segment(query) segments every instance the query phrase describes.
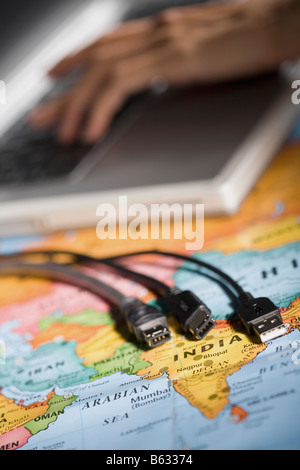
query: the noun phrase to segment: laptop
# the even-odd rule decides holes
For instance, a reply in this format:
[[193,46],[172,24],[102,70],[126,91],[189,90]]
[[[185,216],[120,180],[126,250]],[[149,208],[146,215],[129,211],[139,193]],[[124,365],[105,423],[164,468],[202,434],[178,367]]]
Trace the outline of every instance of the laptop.
[[118,114],[107,136],[92,147],[77,143],[67,146],[60,146],[55,137],[55,131],[31,129],[27,123],[26,115],[36,104],[66,89],[77,79],[72,75],[53,84],[46,76],[46,71],[65,55],[84,46],[124,21],[153,14],[169,6],[204,2],[192,0],[51,0],[42,3],[38,0],[29,0],[22,6],[14,0],[4,0],[2,9],[3,13],[0,34],[0,78],[2,86],[2,100],[0,106],[0,237],[46,233],[58,230],[95,226],[97,222],[96,208],[104,202],[118,206],[119,196],[127,196],[129,203],[204,204],[206,217],[235,213],[286,137],[297,115],[297,107],[291,103],[291,82],[294,76],[292,67],[287,67],[273,74],[252,79],[211,86],[195,86],[168,90],[164,93],[156,94],[149,91],[131,98]]

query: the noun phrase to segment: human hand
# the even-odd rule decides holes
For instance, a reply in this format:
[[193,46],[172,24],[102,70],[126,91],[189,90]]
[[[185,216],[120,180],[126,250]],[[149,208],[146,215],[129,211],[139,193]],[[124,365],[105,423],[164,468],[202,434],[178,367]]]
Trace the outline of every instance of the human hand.
[[[261,6],[261,2],[257,0],[250,0],[243,2],[236,2],[202,5],[191,7],[169,9],[154,17],[125,23],[82,50],[64,59],[49,71],[49,75],[56,79],[70,73],[77,67],[81,67],[82,73],[76,85],[67,93],[47,102],[31,112],[29,116],[29,122],[36,127],[56,126],[58,139],[64,143],[70,143],[78,138],[91,144],[105,135],[116,113],[131,95],[148,89],[155,77],[162,77],[171,86],[187,85],[193,83],[205,83],[244,77],[267,71],[279,65],[282,56],[274,48],[274,16],[270,22],[269,10]],[[267,0],[266,4],[279,3],[282,0]]]

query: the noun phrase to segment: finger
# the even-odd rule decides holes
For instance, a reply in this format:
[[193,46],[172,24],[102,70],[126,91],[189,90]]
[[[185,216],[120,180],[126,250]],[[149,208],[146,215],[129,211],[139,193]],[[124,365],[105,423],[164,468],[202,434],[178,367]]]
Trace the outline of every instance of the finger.
[[27,117],[28,123],[34,127],[41,128],[50,127],[56,123],[68,99],[68,95],[64,95],[56,98],[50,101],[45,103],[30,111]]
[[57,134],[58,140],[64,143],[72,143],[79,134],[80,128],[84,120],[85,115],[92,102],[94,96],[104,80],[105,74],[98,68],[94,67],[89,70],[71,92],[69,98],[62,111],[58,124]]
[[104,35],[97,41],[98,45],[102,44],[102,45],[125,39],[136,37],[151,31],[153,29],[154,23],[153,18],[146,18],[124,22],[116,28],[110,32]]
[[121,46],[123,41],[128,40],[137,44],[139,44],[139,40],[135,41],[139,35],[140,39],[149,31],[153,28],[153,22],[149,19],[145,19],[143,20],[138,20],[125,23],[112,31],[113,32],[108,33],[81,50],[64,58],[60,61],[48,71],[48,74],[55,77],[63,76],[71,72],[76,67],[84,64],[93,60],[97,57],[94,53],[96,51],[102,49],[106,46],[108,47],[108,52],[104,56],[109,57],[110,49],[116,49]]
[[104,61],[107,63],[146,51],[150,48],[160,44],[171,37],[175,30],[180,28],[180,24],[171,24],[164,28],[157,28],[157,25],[153,18],[149,19],[137,20],[125,23],[112,32],[104,36],[90,45],[76,53],[66,57],[47,72],[52,76],[59,77],[68,74],[76,67],[91,63]]
[[89,114],[87,122],[82,134],[83,140],[87,143],[95,143],[99,138],[103,138],[110,126],[115,115],[125,102],[127,97],[121,88],[107,84],[107,86],[103,88],[96,99],[94,104]]
[[54,66],[48,70],[48,75],[55,77],[60,77],[69,74],[74,68],[82,65],[88,62],[89,56],[95,46],[96,45],[92,45],[82,50],[77,53],[70,55],[64,58],[60,61]]
[[108,71],[112,66],[117,75],[122,75],[124,69],[126,75],[127,70],[133,74],[136,70],[146,67],[155,62],[163,55],[167,55],[169,50],[172,50],[176,44],[184,44],[189,31],[186,27],[180,24],[176,24],[161,28],[155,28],[151,33],[145,34],[136,41],[136,38],[130,38],[124,41],[106,47],[100,48],[97,52],[102,59],[100,62],[103,67],[107,67]]
[[180,22],[167,24],[159,26],[155,18],[135,21],[126,24],[118,29],[112,36],[113,40],[108,41],[106,37],[99,41],[97,47],[93,49],[91,56],[97,61],[107,61],[107,62],[126,59],[136,55],[141,55],[141,53],[146,53],[152,49],[157,47],[164,46],[164,43],[175,39],[184,33],[186,29],[186,25]]
[[223,19],[229,16],[233,17],[240,14],[242,10],[239,2],[230,2],[228,3],[218,2],[216,3],[209,3],[198,5],[190,6],[172,7],[165,10],[158,14],[156,19],[158,24],[174,24],[180,22],[188,22],[192,23],[197,22],[199,25],[199,21],[206,22],[213,22],[218,19]]
[[99,44],[98,47],[93,50],[90,55],[90,60],[100,63],[102,62],[108,63],[125,59],[128,57],[146,52],[151,48],[162,43],[166,40],[167,34],[166,30],[159,30],[151,33],[145,32],[137,37],[135,36],[129,36],[121,40],[103,44]]
[[116,114],[121,107],[131,95],[148,89],[154,77],[158,75],[160,70],[162,70],[162,64],[166,64],[170,57],[170,52],[166,47],[164,51],[154,52],[149,53],[137,59],[132,59],[124,62],[115,69],[113,77],[99,93],[89,113],[86,125],[84,130],[83,137],[86,142],[94,142],[105,135]]
[[[44,119],[44,125],[54,124],[58,124],[57,136],[60,141],[65,143],[69,143],[73,141],[79,133],[82,122],[90,104],[93,96],[99,88],[105,77],[109,74],[112,67],[111,63],[116,62],[112,59],[109,61],[104,59],[101,67],[97,64],[89,70],[75,87],[69,95],[67,100],[58,101],[65,106],[58,107],[54,102],[47,103],[43,108],[36,111],[33,117],[40,120]],[[141,63],[138,67],[144,67],[148,65],[149,59],[152,61],[151,55],[140,52],[140,59]],[[133,74],[139,62],[134,60],[134,54],[128,62],[127,68],[132,67]],[[125,59],[119,61],[120,66],[120,70]],[[158,37],[155,46],[157,47],[160,40]],[[165,39],[161,34],[161,40]]]

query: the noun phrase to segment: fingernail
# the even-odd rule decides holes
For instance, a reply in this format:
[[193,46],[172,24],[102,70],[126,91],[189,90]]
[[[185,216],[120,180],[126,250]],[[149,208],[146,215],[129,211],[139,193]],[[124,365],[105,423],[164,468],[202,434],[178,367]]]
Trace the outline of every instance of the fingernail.
[[102,127],[99,126],[99,124],[96,126],[90,126],[83,132],[82,137],[83,141],[87,144],[92,144],[99,140],[104,138],[107,132],[107,125],[102,124]]
[[57,134],[57,140],[63,145],[68,145],[72,143],[75,139],[75,138],[74,134],[67,129],[61,129],[63,130],[59,130]]
[[83,142],[87,144],[91,144],[95,142],[97,139],[96,135],[95,137],[95,131],[94,133],[93,129],[88,129],[82,134],[82,138]]

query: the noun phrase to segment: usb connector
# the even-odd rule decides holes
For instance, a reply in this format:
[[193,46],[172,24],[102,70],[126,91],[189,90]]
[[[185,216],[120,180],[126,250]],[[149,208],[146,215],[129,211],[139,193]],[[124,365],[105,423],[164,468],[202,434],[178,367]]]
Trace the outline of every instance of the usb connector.
[[258,298],[254,298],[248,293],[241,299],[241,303],[238,308],[238,314],[248,333],[255,333],[263,343],[274,339],[285,334],[287,331],[282,319],[279,309],[275,305],[269,298],[264,297]]
[[171,337],[171,336],[170,332],[166,326],[160,325],[154,325],[153,327],[146,330],[143,328],[141,328],[141,332],[143,336],[144,340],[148,346],[152,348],[164,343],[164,342],[168,341]]
[[190,291],[182,291],[177,288],[172,289],[168,300],[170,311],[179,322],[186,333],[190,333],[197,339],[203,339],[207,334],[216,324],[211,316],[211,312],[207,306],[194,294]]
[[285,334],[287,330],[282,322],[281,318],[279,318],[277,313],[271,313],[270,315],[266,315],[263,319],[257,322],[253,322],[252,325],[254,331],[259,338],[260,338],[261,342],[266,342],[270,340],[274,339]]
[[171,334],[168,327],[167,318],[154,306],[146,304],[137,298],[129,297],[121,304],[121,310],[125,317],[129,331],[134,334],[137,340],[141,343],[145,343],[151,348],[156,347],[171,339]]

